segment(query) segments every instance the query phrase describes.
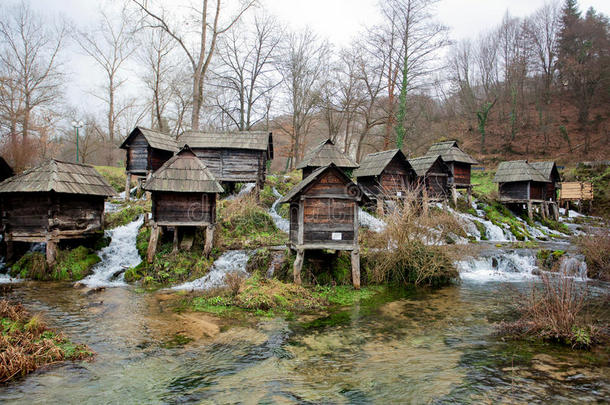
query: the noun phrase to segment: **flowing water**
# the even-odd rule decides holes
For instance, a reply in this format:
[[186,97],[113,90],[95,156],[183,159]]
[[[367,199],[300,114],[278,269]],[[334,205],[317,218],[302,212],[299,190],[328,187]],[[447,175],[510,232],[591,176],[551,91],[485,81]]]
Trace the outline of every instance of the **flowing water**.
[[250,253],[242,250],[232,250],[224,253],[217,259],[215,260],[213,265],[209,272],[204,276],[191,282],[187,282],[171,288],[175,290],[185,290],[189,291],[198,290],[207,290],[224,286],[225,282],[225,276],[230,273],[247,277],[246,266]]
[[136,248],[136,239],[138,232],[144,221],[144,217],[140,216],[137,220],[126,225],[117,227],[111,230],[106,231],[106,235],[112,238],[109,245],[97,253],[102,261],[92,268],[93,273],[81,281],[80,283],[90,287],[113,287],[126,285],[123,279],[125,270],[138,264],[142,261]]
[[288,233],[290,230],[290,224],[288,220],[280,216],[277,211],[277,207],[282,196],[274,186],[272,192],[277,198],[270,208],[269,213],[273,220],[277,228],[284,232]]
[[510,314],[513,290],[528,287],[524,282],[505,283],[490,279],[484,284],[463,278],[462,284],[434,291],[382,297],[376,300],[326,314],[313,314],[292,320],[272,319],[227,321],[224,326],[186,345],[173,345],[166,343],[176,331],[183,332],[196,323],[196,318],[174,313],[166,306],[167,292],[152,294],[138,292],[131,288],[114,288],[87,295],[65,284],[28,282],[11,285],[3,290],[2,295],[24,303],[32,311],[44,311],[53,326],[63,329],[72,339],[89,344],[98,353],[94,361],[55,365],[0,388],[0,400],[4,403],[285,403],[496,403],[567,403],[604,402],[610,395],[610,370],[606,357],[594,362],[590,354],[561,348],[504,342],[494,336],[492,324]]

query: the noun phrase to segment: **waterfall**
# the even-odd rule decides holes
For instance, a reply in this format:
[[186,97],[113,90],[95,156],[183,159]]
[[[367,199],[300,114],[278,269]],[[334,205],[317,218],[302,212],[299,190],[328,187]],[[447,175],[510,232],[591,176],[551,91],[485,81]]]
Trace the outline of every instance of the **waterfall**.
[[256,185],[256,183],[247,183],[243,185],[238,193],[230,195],[225,198],[225,200],[232,200],[236,198],[242,197],[248,194],[253,190]]
[[241,250],[232,250],[223,253],[215,262],[207,275],[195,280],[171,288],[175,290],[185,290],[189,291],[196,290],[207,290],[221,287],[225,285],[225,275],[231,273],[235,273],[245,277],[249,274],[246,271],[246,265],[251,253]]
[[538,270],[536,263],[536,257],[532,254],[521,254],[516,252],[506,253],[500,251],[495,254],[486,257],[470,258],[456,262],[455,264],[459,271],[461,279],[471,281],[477,282],[500,281],[515,282],[532,279]]
[[277,228],[284,232],[289,233],[290,229],[290,225],[289,221],[280,216],[277,212],[277,206],[282,196],[274,186],[272,190],[277,199],[272,205],[269,211],[269,213],[273,220]]
[[106,231],[106,235],[112,238],[109,245],[98,252],[101,261],[93,267],[93,273],[79,282],[90,287],[98,287],[105,286],[110,287],[127,285],[123,280],[124,276],[123,271],[129,268],[137,265],[142,261],[136,247],[136,239],[139,229],[143,223],[145,217],[141,215],[137,220],[126,225],[117,227],[111,230]]
[[562,257],[560,263],[559,268],[559,272],[565,276],[579,278],[583,280],[587,280],[587,265],[584,260],[584,256],[580,255],[576,256]]
[[368,213],[361,208],[357,211],[359,212],[359,222],[361,226],[368,228],[373,231],[378,233],[383,231],[387,225],[383,220],[379,219]]

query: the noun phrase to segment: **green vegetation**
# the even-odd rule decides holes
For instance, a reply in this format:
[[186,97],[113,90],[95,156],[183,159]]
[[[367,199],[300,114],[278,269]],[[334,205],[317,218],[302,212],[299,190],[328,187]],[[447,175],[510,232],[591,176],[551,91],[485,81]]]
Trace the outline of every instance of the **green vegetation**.
[[39,316],[31,316],[20,304],[14,305],[5,300],[0,300],[0,382],[5,382],[25,375],[45,365],[67,360],[81,360],[93,357],[94,353],[86,346],[73,343],[62,334],[48,328],[42,321]]
[[[532,239],[531,235],[527,230],[524,223],[518,220],[508,208],[498,202],[488,200],[488,204],[483,204],[483,209],[485,212],[486,218],[494,224],[504,229],[504,224],[508,225],[511,232],[519,242],[528,239]],[[525,218],[526,223],[530,221]],[[533,226],[533,223],[529,224]]]
[[495,174],[494,171],[473,170],[471,173],[471,182],[473,186],[473,192],[478,195],[489,195],[496,191],[497,191],[497,184],[492,182]]
[[218,245],[224,249],[248,249],[266,246],[283,244],[287,242],[287,237],[284,233],[277,229],[273,220],[267,211],[256,203],[253,197],[248,196],[238,199],[220,201],[218,205]]
[[132,201],[125,204],[119,211],[105,214],[104,220],[106,229],[111,229],[120,226],[126,225],[136,220],[139,216],[151,212],[151,201]]
[[126,178],[125,167],[101,166],[95,166],[95,168],[108,182],[117,192],[122,192],[125,188]]
[[204,276],[209,270],[213,263],[213,257],[207,258],[202,255],[203,245],[203,236],[201,231],[196,233],[193,248],[189,251],[180,250],[172,254],[173,244],[168,242],[162,244],[159,248],[151,264],[146,261],[146,256],[150,234],[150,229],[147,227],[142,227],[139,232],[136,241],[136,245],[139,253],[143,260],[139,265],[125,271],[125,280],[128,282],[140,282],[143,287],[150,288],[157,288],[174,285],[193,280]]
[[537,261],[539,266],[549,271],[558,271],[558,267],[562,257],[567,253],[563,250],[557,250],[553,251],[546,249],[540,249],[537,253]]
[[51,268],[47,265],[45,254],[40,252],[28,252],[12,265],[10,271],[10,275],[22,278],[26,278],[43,281],[76,281],[80,280],[91,273],[92,267],[101,260],[97,255],[93,249],[82,246],[79,246],[73,249],[62,249],[58,250],[56,264]]

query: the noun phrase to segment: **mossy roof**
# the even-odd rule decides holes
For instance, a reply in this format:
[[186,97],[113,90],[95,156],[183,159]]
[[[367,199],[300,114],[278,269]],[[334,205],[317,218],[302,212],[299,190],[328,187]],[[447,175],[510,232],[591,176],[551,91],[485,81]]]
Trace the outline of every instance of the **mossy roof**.
[[460,149],[457,142],[453,140],[454,141],[449,141],[439,142],[432,145],[427,152],[426,155],[432,156],[436,156],[440,155],[444,162],[457,162],[469,164],[473,165],[478,163],[475,159]]
[[25,171],[18,175],[11,177],[0,183],[0,193],[27,192],[51,192],[103,196],[110,196],[115,194],[115,190],[111,187],[105,179],[96,169],[89,165],[62,161],[51,159],[41,165]]
[[207,168],[203,162],[192,152],[188,145],[185,145],[178,154],[175,155],[161,166],[150,178],[146,183],[145,190],[150,191],[182,192],[203,193],[220,193],[224,191],[222,187]]
[[494,177],[493,182],[500,183],[519,182],[526,181],[545,182],[549,182],[549,178],[545,176],[526,160],[516,160],[514,161],[506,161],[499,164]]
[[346,154],[339,150],[332,140],[326,139],[313,149],[306,154],[301,162],[297,165],[297,169],[302,169],[308,167],[321,167],[330,165],[332,163],[338,167],[344,169],[352,169],[360,167],[355,161]]
[[123,142],[120,147],[122,149],[127,149],[129,146],[129,142],[132,137],[139,133],[141,133],[152,148],[173,152],[177,152],[179,149],[175,138],[168,134],[163,133],[146,128],[138,126],[131,132]]

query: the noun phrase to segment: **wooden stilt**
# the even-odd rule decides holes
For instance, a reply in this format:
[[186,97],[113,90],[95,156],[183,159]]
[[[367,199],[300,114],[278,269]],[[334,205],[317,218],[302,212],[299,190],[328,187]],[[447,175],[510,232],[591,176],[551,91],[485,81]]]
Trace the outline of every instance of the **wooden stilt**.
[[452,186],[451,189],[451,193],[454,207],[457,208],[457,204],[458,196],[457,190],[455,186]]
[[13,259],[14,255],[14,242],[9,240],[10,241],[6,241],[6,259],[7,261],[11,261]]
[[468,187],[467,190],[467,199],[469,207],[472,205],[472,187]]
[[177,226],[174,227],[173,242],[173,251],[171,252],[175,253],[178,251],[179,237],[179,227]]
[[57,251],[57,241],[49,239],[46,242],[46,259],[47,263],[50,267],[54,265],[56,263]]
[[356,289],[360,289],[360,259],[359,250],[356,249],[351,252],[352,277],[353,287]]
[[541,215],[543,219],[547,219],[548,217],[548,206],[546,202],[543,202],[541,206]]
[[384,214],[384,203],[383,198],[379,197],[377,199],[377,214],[382,217]]
[[214,233],[214,229],[215,229],[214,225],[208,225],[206,228],[206,233],[204,250],[204,254],[207,258],[211,252],[213,245]]
[[128,171],[126,178],[125,189],[125,201],[129,201],[130,199],[131,180],[131,175]]
[[556,203],[552,203],[551,206],[553,213],[553,217],[555,221],[558,221],[559,219],[559,211],[558,204]]
[[528,218],[531,220],[533,220],[533,209],[532,202],[530,201],[527,202]]
[[155,222],[152,226],[148,249],[147,252],[147,257],[148,263],[152,263],[155,253],[156,255],[158,241],[160,232],[160,228]]
[[300,285],[301,285],[301,272],[304,260],[304,250],[300,249],[297,250],[297,255],[294,263],[293,274],[293,280],[295,284]]

